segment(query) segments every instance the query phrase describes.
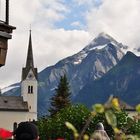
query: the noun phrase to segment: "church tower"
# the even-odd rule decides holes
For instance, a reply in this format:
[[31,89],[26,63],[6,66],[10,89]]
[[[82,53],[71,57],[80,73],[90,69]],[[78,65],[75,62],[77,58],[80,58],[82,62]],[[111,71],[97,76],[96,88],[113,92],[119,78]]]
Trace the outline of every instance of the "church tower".
[[31,31],[30,32],[28,48],[26,63],[26,68],[25,66],[22,70],[22,74],[21,89],[21,96],[24,98],[22,99],[28,103],[29,115],[32,121],[33,119],[36,120],[37,118],[37,96],[38,90],[37,85],[38,87],[37,74],[37,68],[34,68],[33,52],[32,48],[32,44]]

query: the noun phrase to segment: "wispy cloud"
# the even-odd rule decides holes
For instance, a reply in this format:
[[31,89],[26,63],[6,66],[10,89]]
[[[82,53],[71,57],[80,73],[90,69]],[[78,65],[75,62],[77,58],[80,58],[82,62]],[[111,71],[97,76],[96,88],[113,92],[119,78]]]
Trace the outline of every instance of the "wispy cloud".
[[81,21],[75,21],[71,23],[71,26],[75,27],[79,27],[81,29],[85,28],[83,27],[85,26],[81,23],[79,22]]
[[87,14],[87,21],[88,31],[93,34],[96,35],[101,32],[103,31],[110,34],[120,41],[127,44],[127,45],[135,47],[138,46],[140,46],[139,36],[140,28],[139,21],[140,5],[140,1],[138,0],[116,0],[118,1],[112,0],[103,0],[101,5],[100,8],[95,8],[90,10]]

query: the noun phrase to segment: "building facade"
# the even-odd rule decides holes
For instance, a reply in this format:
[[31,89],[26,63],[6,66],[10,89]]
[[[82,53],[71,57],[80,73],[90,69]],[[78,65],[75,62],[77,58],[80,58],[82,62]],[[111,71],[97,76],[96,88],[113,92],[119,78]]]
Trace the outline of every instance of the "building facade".
[[14,96],[0,96],[0,127],[13,131],[13,130],[17,124],[23,121],[30,121],[37,120],[37,96],[38,90],[37,85],[38,87],[37,74],[37,68],[34,68],[34,64],[32,47],[31,30],[30,33],[28,49],[26,62],[26,66],[23,68],[22,69],[21,89],[21,96],[18,97]]

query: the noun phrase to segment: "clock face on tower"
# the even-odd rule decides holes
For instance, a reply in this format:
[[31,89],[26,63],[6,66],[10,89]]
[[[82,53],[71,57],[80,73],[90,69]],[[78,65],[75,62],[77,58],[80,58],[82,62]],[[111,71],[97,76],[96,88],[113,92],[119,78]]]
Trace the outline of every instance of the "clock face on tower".
[[30,74],[28,76],[29,79],[33,78],[33,76],[34,75]]

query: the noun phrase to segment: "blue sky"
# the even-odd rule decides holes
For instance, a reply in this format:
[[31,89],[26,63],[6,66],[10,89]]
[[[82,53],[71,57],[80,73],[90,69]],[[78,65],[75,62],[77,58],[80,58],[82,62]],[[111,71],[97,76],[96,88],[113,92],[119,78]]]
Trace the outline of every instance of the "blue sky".
[[[139,16],[140,18],[140,0],[33,0],[30,3],[29,0],[11,0],[10,3],[10,24],[16,26],[17,28],[13,33],[13,38],[9,42],[8,53],[5,66],[1,68],[0,77],[0,88],[21,80],[21,71],[22,67],[24,67],[26,59],[27,49],[29,36],[29,32],[30,24],[32,25],[32,37],[35,66],[37,66],[39,71],[40,71],[48,66],[53,65],[62,59],[72,55],[80,51],[81,50],[96,37],[99,33],[104,32],[110,35],[117,40],[117,41],[130,46],[134,48],[136,47],[140,47],[139,35],[140,31]],[[4,0],[0,0],[1,3]]]
[[88,3],[79,4],[73,0],[68,0],[70,1],[65,0],[64,3],[67,7],[68,8],[68,12],[64,13],[65,17],[64,19],[55,23],[55,27],[58,28],[63,28],[67,30],[75,30],[73,29],[82,30],[80,29],[86,30],[87,26],[86,17],[86,13],[92,8],[100,8],[98,7],[102,4],[101,0],[95,0],[93,1],[93,5],[91,5]]

